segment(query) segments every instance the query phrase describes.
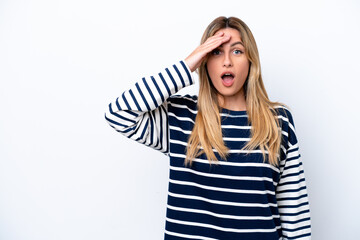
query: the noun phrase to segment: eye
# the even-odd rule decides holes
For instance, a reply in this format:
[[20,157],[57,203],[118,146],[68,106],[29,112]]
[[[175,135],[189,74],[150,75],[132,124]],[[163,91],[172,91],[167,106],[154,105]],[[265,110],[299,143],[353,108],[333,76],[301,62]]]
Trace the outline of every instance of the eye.
[[236,49],[238,50],[234,50],[233,52],[235,55],[239,55],[243,53],[243,51]]
[[215,49],[212,51],[212,55],[220,55],[220,53],[221,53],[219,49]]

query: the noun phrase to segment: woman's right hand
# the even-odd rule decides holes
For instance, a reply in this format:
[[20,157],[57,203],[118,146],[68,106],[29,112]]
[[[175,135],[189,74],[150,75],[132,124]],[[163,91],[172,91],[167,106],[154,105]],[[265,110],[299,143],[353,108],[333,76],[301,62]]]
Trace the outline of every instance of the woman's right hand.
[[195,49],[185,60],[186,63],[189,67],[192,72],[196,70],[200,65],[207,55],[209,53],[224,43],[229,41],[231,37],[230,35],[224,34],[225,33],[221,31],[217,32],[214,36],[210,37],[202,44]]

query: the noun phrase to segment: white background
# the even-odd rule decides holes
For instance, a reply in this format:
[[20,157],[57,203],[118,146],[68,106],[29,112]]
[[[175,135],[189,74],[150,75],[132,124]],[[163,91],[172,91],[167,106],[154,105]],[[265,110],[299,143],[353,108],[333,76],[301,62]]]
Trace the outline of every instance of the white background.
[[[202,34],[208,24],[217,16],[237,16],[248,24],[258,42],[265,84],[271,99],[289,104],[294,117],[307,180],[312,218],[313,240],[359,239],[356,233],[360,227],[359,194],[359,128],[360,118],[359,111],[360,3],[356,1],[193,1],[101,1],[67,0],[39,1],[0,0],[0,229],[0,240],[115,239],[162,239],[165,222],[168,172],[168,159],[160,153],[127,139],[116,132],[105,122],[104,113],[109,103],[131,85],[145,75],[156,73],[174,62],[184,58],[198,45]],[[196,85],[180,93],[197,93]]]

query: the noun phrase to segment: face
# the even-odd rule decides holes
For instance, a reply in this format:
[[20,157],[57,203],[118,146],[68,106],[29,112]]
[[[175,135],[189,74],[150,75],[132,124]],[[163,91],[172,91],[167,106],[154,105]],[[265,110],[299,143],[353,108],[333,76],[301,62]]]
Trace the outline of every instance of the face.
[[248,75],[250,63],[245,54],[245,48],[243,45],[239,31],[232,28],[225,28],[218,30],[226,34],[231,36],[230,40],[211,52],[207,61],[207,66],[209,75],[214,86],[222,98],[222,101],[240,99],[245,99],[243,85]]

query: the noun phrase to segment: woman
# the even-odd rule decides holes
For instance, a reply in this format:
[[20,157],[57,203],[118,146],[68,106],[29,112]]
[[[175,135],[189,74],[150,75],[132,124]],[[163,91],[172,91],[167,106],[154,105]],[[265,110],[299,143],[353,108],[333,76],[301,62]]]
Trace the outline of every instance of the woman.
[[[310,215],[305,180],[291,113],[284,105],[269,100],[262,81],[259,58],[256,43],[250,30],[244,22],[234,17],[220,17],[211,22],[205,31],[200,44],[187,58],[157,74],[140,80],[130,90],[126,91],[110,105],[106,113],[107,122],[119,132],[130,138],[167,154],[170,158],[170,173],[165,235],[165,239],[235,239],[250,240],[310,239]],[[199,96],[180,96],[174,95],[178,90],[194,83],[191,72],[198,70],[200,83]]]

